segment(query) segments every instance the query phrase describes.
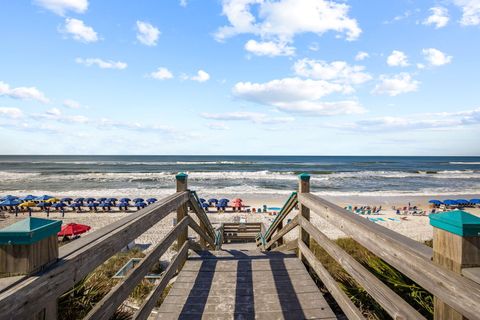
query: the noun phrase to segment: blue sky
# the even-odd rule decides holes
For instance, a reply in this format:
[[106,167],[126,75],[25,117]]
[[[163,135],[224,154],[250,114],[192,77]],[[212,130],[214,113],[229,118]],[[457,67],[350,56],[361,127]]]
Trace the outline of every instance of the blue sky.
[[6,1],[0,0],[0,129],[2,154],[231,154],[324,155],[480,155],[480,88],[478,77],[480,66],[480,0],[397,1],[257,0],[166,0],[162,1],[60,0]]

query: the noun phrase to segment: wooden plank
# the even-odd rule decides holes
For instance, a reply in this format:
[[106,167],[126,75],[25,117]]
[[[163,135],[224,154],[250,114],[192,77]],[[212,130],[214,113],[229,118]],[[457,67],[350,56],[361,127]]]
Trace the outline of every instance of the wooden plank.
[[375,276],[371,273],[361,264],[342,249],[303,217],[299,217],[299,223],[304,230],[338,263],[342,266],[342,268],[356,280],[383,308],[393,319],[425,319],[421,314],[412,307]]
[[308,263],[319,277],[328,290],[347,317],[349,319],[365,319],[362,314],[353,303],[350,299],[339,286],[337,282],[333,278],[321,263],[317,260],[315,256],[310,250],[304,243],[303,241],[298,241],[300,251],[301,251]]
[[[324,310],[317,308],[315,309],[307,309],[300,313],[291,312],[287,315],[283,312],[265,312],[251,313],[245,312],[221,313],[185,314],[181,316],[181,320],[197,320],[201,319],[216,320],[233,320],[248,319],[271,320],[280,320],[284,319],[293,320],[318,319],[326,320],[337,319],[337,316],[325,315]],[[180,315],[179,313],[159,313],[156,319],[163,320],[175,320],[179,319]]]
[[442,268],[430,261],[432,250],[426,246],[402,235],[349,212],[323,199],[311,194],[299,194],[299,201],[353,238],[363,246],[396,268],[425,289],[439,298],[470,319],[478,319],[480,314],[480,285],[453,272]]
[[295,249],[298,248],[298,241],[299,240],[295,239],[273,249],[271,250],[274,251],[290,251]]
[[[296,216],[292,221],[283,228],[277,232],[265,246],[265,250],[267,250],[275,243],[293,229],[298,226],[298,216]],[[282,242],[283,243],[278,243],[281,245],[284,243]]]
[[93,233],[102,235],[95,236],[93,241],[81,248],[77,247],[76,241],[72,242],[72,251],[47,270],[37,275],[28,278],[5,291],[0,294],[0,315],[9,315],[13,318],[21,319],[33,313],[72,287],[100,264],[124,247],[173,211],[181,204],[188,200],[189,192],[184,192],[168,197],[166,201],[161,201],[161,206],[155,206],[151,209],[141,210],[139,219],[133,219],[112,231],[110,227],[101,229]]
[[148,318],[152,310],[155,306],[157,302],[160,298],[167,285],[177,270],[183,263],[187,259],[189,245],[186,241],[182,246],[178,253],[172,261],[163,275],[160,281],[151,291],[136,313],[133,315],[132,319],[137,320],[144,320]]
[[199,234],[200,238],[206,240],[206,241],[213,249],[215,246],[214,240],[191,218],[189,218],[189,225],[193,230]]
[[480,267],[477,267],[473,268],[463,268],[462,271],[462,275],[471,280],[479,284],[480,284]]
[[180,233],[186,229],[191,221],[190,217],[186,216],[177,224],[147,256],[143,258],[137,266],[105,296],[94,307],[87,315],[84,319],[110,319],[110,318],[121,304],[125,301],[133,290],[149,271],[152,267],[168,249],[176,239]]

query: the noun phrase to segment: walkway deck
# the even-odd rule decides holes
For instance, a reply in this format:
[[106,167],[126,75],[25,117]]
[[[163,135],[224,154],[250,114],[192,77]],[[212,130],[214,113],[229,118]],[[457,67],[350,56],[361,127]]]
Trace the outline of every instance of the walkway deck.
[[218,251],[203,251],[197,254],[190,255],[172,288],[160,308],[157,319],[337,319],[300,260],[293,253],[273,252],[262,253],[256,250],[231,250]]

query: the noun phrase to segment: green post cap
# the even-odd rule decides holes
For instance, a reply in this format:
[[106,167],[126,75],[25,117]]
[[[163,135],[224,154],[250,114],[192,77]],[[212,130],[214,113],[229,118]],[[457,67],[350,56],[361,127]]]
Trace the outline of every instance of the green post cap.
[[182,172],[183,173],[179,173],[175,176],[177,180],[185,180],[188,176],[188,175]]
[[438,213],[429,215],[430,223],[433,227],[444,230],[457,235],[465,237],[474,236],[480,236],[480,218],[467,212],[459,210],[454,210],[454,211]]
[[310,175],[306,173],[303,173],[299,175],[299,178],[303,181],[309,181],[310,179]]
[[4,228],[0,230],[0,244],[3,245],[7,244],[12,245],[19,245],[32,244],[50,236],[55,235],[61,230],[62,220],[53,220],[31,217],[29,217]]

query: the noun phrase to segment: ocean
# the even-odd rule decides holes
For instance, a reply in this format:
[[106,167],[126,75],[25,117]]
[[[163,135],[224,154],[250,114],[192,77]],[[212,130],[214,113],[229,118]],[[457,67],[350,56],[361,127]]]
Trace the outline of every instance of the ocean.
[[379,196],[386,195],[429,195],[476,194],[480,193],[480,157],[410,157],[344,156],[0,156],[0,195],[11,194],[21,195],[30,194],[38,195],[43,194],[80,196],[163,195],[171,193],[174,189],[174,175],[179,172],[189,173],[189,187],[205,195],[238,194],[287,194],[296,189],[298,180],[297,175],[304,172],[312,174],[311,189],[315,194],[336,196],[363,195]]

